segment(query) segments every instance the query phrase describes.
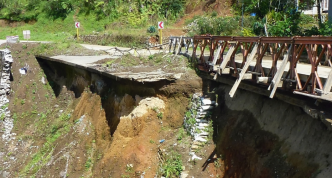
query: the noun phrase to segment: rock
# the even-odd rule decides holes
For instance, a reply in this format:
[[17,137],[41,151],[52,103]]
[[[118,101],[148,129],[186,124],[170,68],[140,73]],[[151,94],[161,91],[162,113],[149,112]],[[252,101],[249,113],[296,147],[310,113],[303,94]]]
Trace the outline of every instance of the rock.
[[199,123],[208,123],[208,121],[203,119],[196,119],[196,122]]
[[212,106],[201,106],[201,110],[206,111],[204,110],[209,110],[215,108]]
[[215,104],[215,102],[210,100],[211,99],[207,99],[201,98],[202,105],[208,105]]
[[45,79],[43,76],[41,79],[41,82],[45,85],[46,84]]
[[196,145],[192,145],[191,148],[192,150],[196,150],[200,147]]
[[196,136],[195,139],[195,141],[205,142],[208,141],[200,136]]
[[187,171],[183,171],[182,173],[181,171],[181,175],[180,178],[187,178],[189,174],[189,172]]
[[61,171],[60,174],[61,177],[66,177],[66,172],[65,171]]
[[9,177],[9,174],[11,173],[4,171],[3,170],[2,177],[5,178]]

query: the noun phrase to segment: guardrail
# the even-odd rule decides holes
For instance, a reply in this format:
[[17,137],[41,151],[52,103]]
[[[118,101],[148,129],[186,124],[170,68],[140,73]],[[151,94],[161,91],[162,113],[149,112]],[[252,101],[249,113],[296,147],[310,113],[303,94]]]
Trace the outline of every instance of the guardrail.
[[[332,58],[332,37],[242,37],[220,36],[215,36],[205,35],[207,36],[181,37],[170,37],[169,48],[169,52],[172,52],[172,47],[175,54],[181,52],[181,48],[185,48],[184,53],[189,54],[188,49],[192,46],[192,60],[198,63],[199,69],[208,72],[214,73],[219,76],[226,75],[231,75],[237,78],[230,93],[233,98],[238,86],[242,80],[250,80],[256,83],[267,85],[269,90],[271,90],[270,98],[273,98],[277,88],[294,92],[292,93],[332,101],[331,89],[332,83],[331,56]],[[328,72],[327,77],[323,78],[319,76],[318,67],[324,61],[328,68],[321,68]],[[302,66],[301,58],[307,59],[311,67]],[[299,68],[305,68],[306,77],[298,72]],[[263,66],[262,61],[270,61],[270,66]],[[205,52],[206,48],[210,49],[208,53]],[[200,52],[198,56],[198,47]]]

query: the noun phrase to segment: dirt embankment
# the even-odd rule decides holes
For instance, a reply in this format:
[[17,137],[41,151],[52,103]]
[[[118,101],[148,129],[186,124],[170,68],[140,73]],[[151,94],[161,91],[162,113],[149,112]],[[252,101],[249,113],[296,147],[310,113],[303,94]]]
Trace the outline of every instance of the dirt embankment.
[[225,171],[225,177],[323,177],[327,177],[331,176],[332,160],[330,153],[332,146],[331,140],[332,138],[331,133],[319,120],[315,120],[304,112],[301,108],[287,104],[282,101],[275,99],[272,100],[260,95],[254,94],[248,91],[238,90],[235,97],[231,99],[228,94],[230,90],[230,86],[220,86],[217,90],[220,105],[214,116],[214,138],[217,145],[216,150],[218,156],[224,160],[223,167]]
[[[14,122],[13,131],[16,135],[16,139],[4,145],[0,139],[0,177],[25,177],[34,176],[38,177],[42,175],[48,177],[94,177],[107,176],[118,177],[123,175],[134,176],[136,171],[144,172],[148,175],[154,175],[158,169],[156,160],[158,139],[170,138],[165,136],[182,125],[184,115],[190,94],[201,89],[199,78],[194,79],[189,83],[182,80],[175,82],[165,82],[146,84],[124,81],[114,81],[89,72],[54,63],[47,65],[35,59],[31,52],[39,46],[31,43],[27,46],[20,44],[10,46],[14,60],[12,71],[12,91],[9,97],[9,106]],[[145,108],[146,112],[136,118],[120,118],[126,116],[131,117],[132,112],[140,106],[139,102],[147,97],[157,97],[165,104],[157,113],[152,106]],[[27,70],[27,75],[20,74],[19,69],[26,66]],[[127,164],[133,164],[133,170],[127,171]],[[3,124],[0,120],[0,129]]]

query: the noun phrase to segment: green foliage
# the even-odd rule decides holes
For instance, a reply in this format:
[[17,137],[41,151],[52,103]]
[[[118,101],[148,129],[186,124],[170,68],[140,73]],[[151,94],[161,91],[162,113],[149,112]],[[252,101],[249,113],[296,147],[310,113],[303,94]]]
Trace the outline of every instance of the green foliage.
[[148,33],[155,33],[157,31],[155,26],[150,26],[147,30]]
[[161,112],[160,111],[157,115],[157,117],[158,119],[162,119],[163,117],[163,113]]
[[[242,26],[241,19],[243,19],[239,16],[229,17],[213,17],[213,18],[206,16],[201,16],[194,20],[192,25],[189,28],[191,35],[200,34],[208,34],[215,35],[228,36],[232,35],[235,36],[239,36],[243,33],[241,33]],[[255,18],[251,17],[245,17],[244,20],[244,27],[247,28],[251,28],[254,22],[255,22]]]
[[187,111],[185,115],[186,115],[186,123],[190,125],[190,126],[194,126],[196,123],[196,119],[195,118],[191,116],[191,112],[189,111]]
[[185,135],[185,131],[184,128],[180,128],[177,135],[177,140],[180,140],[178,141],[182,140]]
[[3,112],[0,117],[0,120],[3,121],[4,121],[5,117],[5,114]]
[[182,170],[182,163],[181,156],[180,154],[173,151],[172,152],[166,155],[166,161],[162,164],[163,176],[168,177],[178,177],[180,174]]
[[255,33],[251,30],[253,29],[247,28],[243,28],[242,32],[244,37],[251,37],[255,36]]
[[1,107],[2,110],[6,109],[8,107],[9,103],[7,103]]
[[325,36],[332,36],[332,24],[330,24],[327,22],[326,22],[322,24],[320,29],[319,30],[319,34]]
[[[262,18],[272,10],[275,10],[279,12],[285,11],[288,9],[296,9],[294,1],[284,0],[273,1],[263,0],[243,0],[244,13],[246,14],[255,13],[257,17]],[[236,14],[241,14],[242,12],[242,0],[240,1],[233,1],[233,10],[234,8]],[[299,3],[299,10],[303,9],[307,5],[303,3]],[[312,5],[312,2],[308,3]]]
[[286,11],[282,12],[275,12],[273,11],[269,14],[273,14],[267,17],[270,18],[268,17],[272,16],[271,19],[277,19],[276,21],[272,20],[269,20],[268,19],[269,26],[269,30],[268,30],[272,37],[273,36],[293,36],[300,35],[300,27],[299,29],[300,18],[301,12],[297,11],[297,12],[293,9],[287,9]]
[[92,164],[92,159],[90,158],[88,158],[85,164],[85,166],[86,170],[90,169],[90,168]]
[[151,19],[167,19],[174,20],[184,13],[185,5],[185,0],[157,0],[153,1],[147,0],[138,0],[128,1],[116,0],[112,1],[98,0],[28,0],[4,0],[0,2],[0,18],[17,21],[23,21],[36,20],[43,16],[53,20],[58,19],[65,19],[72,15],[73,11],[77,16],[77,12],[81,15],[93,15],[97,21],[104,19],[107,19],[111,21],[118,19],[122,22],[130,25],[136,27],[144,25]]

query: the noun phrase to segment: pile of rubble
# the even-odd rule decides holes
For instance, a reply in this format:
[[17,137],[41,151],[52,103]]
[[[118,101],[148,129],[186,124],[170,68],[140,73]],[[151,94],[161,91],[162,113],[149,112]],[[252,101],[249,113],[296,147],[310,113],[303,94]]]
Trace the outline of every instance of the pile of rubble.
[[193,142],[190,149],[190,153],[192,157],[192,161],[193,160],[197,159],[199,160],[203,159],[195,155],[195,152],[205,144],[208,140],[209,134],[212,134],[209,129],[212,129],[212,121],[209,120],[211,115],[210,110],[211,110],[215,107],[216,103],[215,101],[211,101],[210,99],[202,97],[202,96],[198,94],[194,94],[192,98],[191,108],[189,110],[184,118],[184,125],[188,133],[192,136]]
[[0,50],[0,56],[2,69],[0,75],[1,76],[0,80],[0,123],[2,135],[2,138],[5,142],[6,143],[13,139],[14,139],[15,134],[11,132],[13,128],[13,120],[10,116],[10,112],[8,108],[9,101],[7,97],[9,94],[11,90],[10,83],[11,68],[13,61],[13,59],[10,50],[6,49],[4,50]]

